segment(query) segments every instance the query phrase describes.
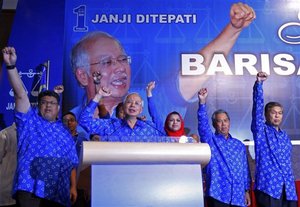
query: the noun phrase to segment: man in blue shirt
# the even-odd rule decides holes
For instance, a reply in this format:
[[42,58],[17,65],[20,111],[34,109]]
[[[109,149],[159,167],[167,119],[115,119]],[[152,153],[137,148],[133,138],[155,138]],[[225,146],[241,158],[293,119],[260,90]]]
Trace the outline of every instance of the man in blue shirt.
[[[69,130],[72,136],[75,143],[77,154],[79,159],[80,159],[80,155],[83,143],[83,141],[89,141],[89,138],[87,133],[77,131],[77,127],[78,123],[75,115],[71,112],[67,112],[62,116],[63,123]],[[73,206],[73,207],[77,207],[81,205],[87,205],[90,199],[90,197],[85,195],[89,195],[89,189],[86,189],[78,184],[82,183],[80,182],[89,182],[88,178],[87,176],[83,176],[83,174],[80,174],[78,179],[77,194],[77,198],[76,202]]]
[[77,154],[79,159],[80,155],[83,141],[89,141],[89,135],[83,132],[78,132],[77,129],[78,122],[77,121],[75,114],[71,112],[68,112],[63,115],[63,119],[62,119],[64,124],[69,130],[72,136],[75,143]]
[[[292,146],[290,139],[286,133],[280,127],[283,117],[283,106],[277,102],[270,102],[264,107],[263,86],[262,88],[263,83],[267,78],[267,74],[263,72],[259,72],[257,75],[256,81],[253,88],[253,100],[252,121],[251,128],[253,135],[255,146],[256,173],[255,178],[255,195],[258,207],[297,207],[297,198],[295,186],[295,179],[293,174],[291,158]],[[266,121],[264,121],[263,111],[265,116]]]
[[[101,136],[101,141],[121,141],[128,142],[126,141],[145,142],[168,142],[164,132],[157,129],[154,123],[150,121],[144,121],[139,119],[138,117],[141,113],[143,109],[143,101],[139,94],[135,93],[132,93],[126,96],[123,105],[125,116],[126,117],[122,119],[114,118],[107,119],[95,118],[93,116],[98,104],[102,97],[106,97],[111,95],[111,92],[106,88],[100,87],[99,91],[83,111],[80,117],[79,122],[90,134],[97,134]],[[158,138],[162,136],[165,138]]]
[[198,115],[198,129],[201,142],[209,144],[211,151],[211,159],[206,168],[206,193],[207,203],[209,207],[221,207],[244,206],[248,206],[251,204],[250,200],[250,196],[248,191],[250,187],[250,178],[246,152],[244,144],[239,140],[231,136],[229,132],[230,126],[230,119],[226,111],[220,110],[215,111],[212,116],[213,127],[215,128],[215,133],[210,129],[206,106],[206,99],[208,95],[208,92],[206,88],[202,88],[198,93],[199,104]]
[[14,180],[13,193],[14,197],[16,197],[17,205],[21,207],[41,207],[71,206],[71,201],[74,202],[77,196],[76,187],[76,168],[78,164],[78,160],[74,143],[69,132],[57,118],[59,110],[59,95],[53,91],[45,91],[39,94],[38,99],[38,109],[31,107],[28,97],[15,65],[17,57],[14,47],[7,47],[2,50],[4,62],[5,62],[10,83],[14,91],[15,103],[15,116],[17,128],[18,141],[17,162],[17,167]]

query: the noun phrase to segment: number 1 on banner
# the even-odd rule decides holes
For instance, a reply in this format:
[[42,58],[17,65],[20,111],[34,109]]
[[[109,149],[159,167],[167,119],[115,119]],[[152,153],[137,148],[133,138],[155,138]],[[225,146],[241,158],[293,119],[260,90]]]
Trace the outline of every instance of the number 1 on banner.
[[88,27],[85,25],[86,15],[86,5],[81,5],[73,9],[73,14],[74,12],[77,16],[77,22],[76,26],[73,27],[73,31],[80,32],[84,32],[88,31]]

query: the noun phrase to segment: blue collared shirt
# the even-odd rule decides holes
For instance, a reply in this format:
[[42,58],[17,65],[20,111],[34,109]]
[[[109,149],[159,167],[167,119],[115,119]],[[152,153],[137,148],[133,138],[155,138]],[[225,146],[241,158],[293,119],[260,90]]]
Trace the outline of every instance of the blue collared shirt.
[[70,206],[70,182],[71,170],[77,167],[78,161],[74,142],[68,130],[63,125],[61,121],[50,122],[41,117],[38,113],[38,109],[34,108],[29,108],[29,112],[25,113],[16,112],[15,115],[17,127],[18,139],[18,165],[16,171],[13,191],[14,195],[18,189],[32,193],[39,197],[54,201],[63,205]]
[[152,119],[152,120],[155,124],[158,129],[165,132],[164,126],[164,122],[162,116],[161,118],[161,114],[156,110],[155,102],[154,101],[156,100],[151,97],[147,97],[148,105],[148,111]]
[[250,178],[246,152],[244,144],[239,140],[230,136],[226,139],[223,135],[219,134],[213,133],[210,127],[206,108],[206,104],[199,104],[198,115],[198,128],[201,142],[209,144],[211,151],[211,159],[206,168],[206,195],[228,204],[240,206],[245,206],[245,191],[250,189]]
[[93,113],[97,107],[97,103],[92,100],[82,112],[79,121],[80,125],[84,127],[90,134],[97,134],[101,136],[101,141],[129,141],[129,137],[134,137],[138,140],[130,140],[133,141],[140,141],[145,142],[149,141],[149,138],[152,137],[165,136],[165,133],[156,128],[155,124],[150,121],[146,121],[138,120],[133,128],[128,125],[126,120],[118,119],[114,118],[106,119],[93,118]]
[[266,123],[265,123],[263,114],[264,112],[264,103],[262,83],[258,83],[256,82],[253,88],[253,100],[252,121],[251,128],[255,144],[256,175],[255,176],[255,188],[277,199],[279,199],[282,193],[283,185],[285,185],[286,196],[287,200],[297,200],[297,197],[295,187],[295,179],[293,174],[291,157],[292,149],[291,141],[285,131],[281,130],[277,131],[274,127]]
[[87,137],[86,133],[82,132],[77,133],[76,135],[72,136],[75,143],[76,151],[77,151],[78,159],[80,156],[81,150],[83,142],[84,141],[90,141],[89,137]]

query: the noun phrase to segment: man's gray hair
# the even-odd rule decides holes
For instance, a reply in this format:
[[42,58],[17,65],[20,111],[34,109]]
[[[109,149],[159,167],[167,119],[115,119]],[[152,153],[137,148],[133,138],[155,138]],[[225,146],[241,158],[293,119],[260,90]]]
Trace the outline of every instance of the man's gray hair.
[[97,40],[99,38],[107,38],[111,39],[117,43],[120,47],[124,54],[124,50],[120,42],[115,38],[109,34],[101,31],[95,31],[87,34],[74,45],[71,51],[71,58],[70,56],[71,62],[71,66],[74,73],[75,73],[78,68],[81,67],[85,68],[86,71],[89,75],[90,69],[90,58],[87,51],[86,44],[88,42]]
[[222,113],[226,114],[226,115],[229,121],[230,119],[229,115],[225,110],[221,109],[219,109],[215,111],[212,115],[212,118],[211,116],[213,126],[215,126],[216,122],[216,117],[218,114],[222,114]]
[[123,100],[123,104],[125,104],[126,101],[129,96],[134,95],[138,95],[140,97],[141,101],[142,107],[144,107],[144,102],[142,98],[139,93],[135,92],[130,92],[132,93],[129,93],[125,96]]

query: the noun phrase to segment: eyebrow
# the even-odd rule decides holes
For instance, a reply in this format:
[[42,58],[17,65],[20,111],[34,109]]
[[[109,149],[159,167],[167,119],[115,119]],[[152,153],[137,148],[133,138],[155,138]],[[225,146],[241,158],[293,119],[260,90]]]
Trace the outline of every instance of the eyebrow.
[[269,110],[272,112],[278,112],[279,113],[284,111],[282,110],[278,110],[280,111],[274,110]]
[[143,101],[141,99],[137,100],[130,98],[129,98],[125,101],[130,101],[128,100],[133,101],[141,101],[139,102]]
[[57,102],[57,100],[55,99],[51,100],[41,99],[40,101],[53,102]]
[[[103,59],[102,58],[104,59],[105,58],[115,58],[111,55],[101,55],[97,58],[99,59]],[[121,56],[128,56],[125,54],[119,54],[121,55],[117,55],[116,58],[117,58]]]
[[223,119],[216,119],[216,121],[217,121],[230,120],[227,118]]

